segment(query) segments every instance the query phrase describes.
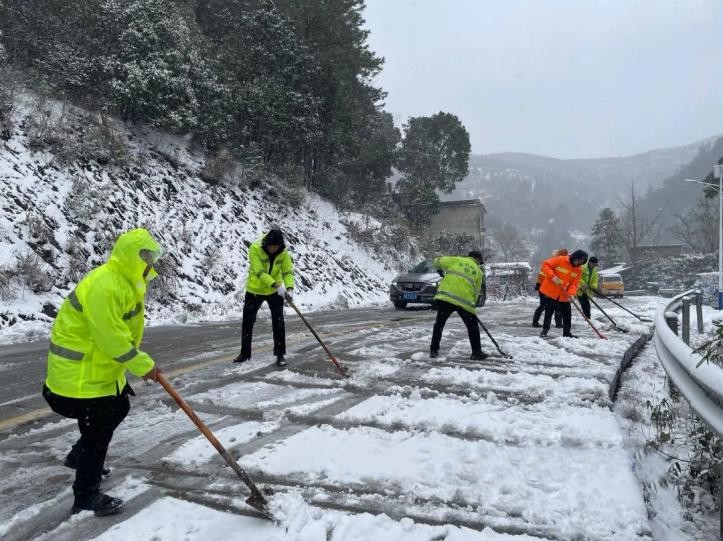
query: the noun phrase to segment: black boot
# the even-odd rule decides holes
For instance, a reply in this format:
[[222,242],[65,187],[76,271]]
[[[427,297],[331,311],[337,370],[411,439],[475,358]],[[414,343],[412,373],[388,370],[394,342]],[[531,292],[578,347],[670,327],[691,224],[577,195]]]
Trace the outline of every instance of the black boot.
[[488,358],[488,354],[487,354],[482,351],[471,352],[470,360],[484,360],[484,359]]
[[97,493],[88,496],[76,497],[72,509],[72,513],[74,514],[84,510],[89,510],[94,512],[96,516],[105,516],[115,514],[122,511],[124,503],[122,499],[111,497],[105,494]]
[[534,328],[538,328],[542,326],[540,324],[538,321],[533,321],[532,323],[532,327]]
[[[70,452],[67,456],[64,462],[64,466],[65,466],[74,470],[77,469],[77,456],[72,448]],[[111,469],[104,466],[101,471],[103,479],[108,478],[111,474]]]
[[248,357],[243,357],[242,354],[240,354],[235,358],[234,358],[232,362],[235,363],[242,363],[247,361],[251,359]]
[[287,365],[288,364],[283,355],[279,355],[277,356],[276,365],[279,367],[286,367]]
[[547,338],[548,334],[548,329],[544,329],[543,327],[543,329],[540,333],[540,337],[543,338]]
[[430,350],[429,357],[431,359],[435,359],[439,357],[439,355],[438,351],[432,350]]
[[563,337],[569,338],[573,338],[574,339],[579,337],[575,335],[574,335],[570,332],[564,332],[563,335]]

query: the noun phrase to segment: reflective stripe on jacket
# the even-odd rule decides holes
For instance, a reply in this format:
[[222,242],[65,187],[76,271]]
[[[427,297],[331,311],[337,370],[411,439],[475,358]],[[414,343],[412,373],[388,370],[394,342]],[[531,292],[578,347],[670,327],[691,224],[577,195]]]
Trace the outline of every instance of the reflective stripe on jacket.
[[293,288],[295,283],[292,259],[286,247],[276,254],[272,265],[270,265],[270,255],[261,247],[265,236],[250,245],[248,253],[249,266],[246,284],[246,291],[259,295],[269,295],[277,292],[273,285],[278,282],[283,282],[287,289]]
[[[569,256],[557,256],[545,260],[542,264],[542,271],[545,275],[545,278],[540,286],[539,291],[546,296],[553,299],[565,302],[570,302],[572,296],[576,295],[578,286],[581,276],[581,267],[575,267],[570,263]],[[551,279],[556,276],[562,281],[561,285],[555,284]]]
[[585,263],[582,268],[581,278],[577,295],[580,296],[584,293],[590,294],[590,291],[597,291],[599,284],[598,266],[594,267],[591,272],[589,267],[589,263]]
[[460,307],[474,314],[476,307],[476,302],[485,278],[484,271],[473,257],[444,256],[433,259],[433,267],[444,271],[445,276],[439,283],[434,299],[445,301]]
[[160,247],[145,229],[135,229],[121,235],[116,242],[108,262],[89,272],[63,302],[52,328],[49,347],[46,386],[55,394],[75,398],[91,398],[116,395],[126,386],[125,370],[142,377],[154,367],[154,362],[148,354],[138,350],[142,339],[144,326],[144,297],[148,280],[156,276],[155,271],[151,271],[146,279],[142,276],[147,264],[139,257],[139,251],[143,249],[160,254]]

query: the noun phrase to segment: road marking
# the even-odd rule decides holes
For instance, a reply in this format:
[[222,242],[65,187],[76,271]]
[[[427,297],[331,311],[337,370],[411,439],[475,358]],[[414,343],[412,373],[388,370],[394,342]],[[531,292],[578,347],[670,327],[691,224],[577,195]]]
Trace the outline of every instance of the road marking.
[[[408,323],[415,323],[423,318],[410,317],[395,321],[384,320],[371,321],[349,325],[338,331],[328,331],[324,333],[326,337],[338,336],[345,334],[351,330],[359,330],[370,329],[382,325],[392,326],[396,327]],[[0,421],[0,431],[15,428],[21,424],[41,419],[53,413],[51,409],[47,407],[43,407]],[[204,361],[184,366],[164,373],[169,377],[174,377],[186,374],[193,371],[228,362],[231,360],[227,355],[221,357],[217,357]],[[258,352],[267,352],[273,350],[273,345],[267,345],[255,349]],[[289,340],[292,344],[308,340],[308,335],[303,338]]]

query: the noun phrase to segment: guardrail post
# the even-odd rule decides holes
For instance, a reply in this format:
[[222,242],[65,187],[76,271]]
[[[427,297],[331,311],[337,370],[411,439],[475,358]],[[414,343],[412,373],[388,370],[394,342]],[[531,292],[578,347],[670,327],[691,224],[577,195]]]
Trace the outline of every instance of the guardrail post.
[[673,332],[677,337],[678,333],[678,325],[679,321],[678,316],[675,312],[669,311],[665,313],[665,320],[668,326]]
[[686,345],[690,345],[690,299],[686,297],[682,299],[682,308],[681,312],[682,318],[682,322],[681,337],[683,341]]
[[697,328],[698,333],[701,334],[704,332],[703,317],[702,304],[703,306],[703,296],[702,291],[697,291],[695,297],[696,308]]

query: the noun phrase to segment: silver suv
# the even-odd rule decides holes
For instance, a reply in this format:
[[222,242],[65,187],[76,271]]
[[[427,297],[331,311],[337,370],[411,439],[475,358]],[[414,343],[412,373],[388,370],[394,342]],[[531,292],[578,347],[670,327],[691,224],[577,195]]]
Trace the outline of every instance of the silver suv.
[[[404,309],[410,303],[430,304],[434,309],[434,297],[442,277],[437,270],[433,268],[431,260],[426,260],[419,263],[405,273],[399,275],[391,282],[389,293],[391,301],[397,309]],[[484,306],[486,298],[486,286],[484,282],[476,303],[478,307]]]

